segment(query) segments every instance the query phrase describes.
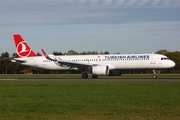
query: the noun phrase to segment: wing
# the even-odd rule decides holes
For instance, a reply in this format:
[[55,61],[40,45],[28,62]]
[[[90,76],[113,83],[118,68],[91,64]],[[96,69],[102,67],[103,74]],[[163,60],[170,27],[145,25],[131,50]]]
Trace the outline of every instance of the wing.
[[42,49],[41,49],[45,57],[50,60],[55,61],[59,63],[61,64],[59,65],[65,65],[70,67],[71,68],[78,68],[78,71],[80,69],[87,68],[92,66],[92,64],[85,63],[83,62],[78,62],[80,61],[76,62],[67,60],[64,60],[57,56],[51,55],[52,56],[47,55],[45,51]]

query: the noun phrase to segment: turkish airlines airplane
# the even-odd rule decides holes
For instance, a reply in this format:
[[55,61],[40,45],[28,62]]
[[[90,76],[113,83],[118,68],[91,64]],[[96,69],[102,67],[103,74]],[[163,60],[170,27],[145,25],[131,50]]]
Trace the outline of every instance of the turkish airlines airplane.
[[56,56],[51,54],[47,55],[43,49],[42,50],[44,56],[38,56],[29,46],[18,33],[14,35],[14,40],[16,48],[16,51],[18,55],[18,59],[17,57],[10,61],[23,65],[25,65],[30,66],[36,68],[51,70],[77,70],[82,71],[82,78],[88,78],[87,70],[91,69],[92,73],[92,78],[97,78],[99,74],[100,75],[120,75],[122,74],[122,70],[138,70],[136,69],[144,70],[142,69],[149,70],[147,69],[153,70],[153,78],[157,78],[157,76],[155,70],[159,69],[163,69],[175,67],[175,63],[166,56],[165,55],[157,54],[119,54],[97,55],[66,55]]

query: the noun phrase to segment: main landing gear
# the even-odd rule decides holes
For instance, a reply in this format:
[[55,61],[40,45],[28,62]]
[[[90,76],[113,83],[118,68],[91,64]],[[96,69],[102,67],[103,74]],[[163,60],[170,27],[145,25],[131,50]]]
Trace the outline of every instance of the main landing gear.
[[153,78],[156,79],[157,78],[156,71],[154,70],[152,70],[153,74]]
[[[83,79],[87,79],[88,78],[88,74],[84,72],[83,74],[82,72],[82,77]],[[96,79],[97,77],[98,79],[98,75],[92,75],[92,78]]]
[[97,77],[98,79],[98,75],[92,75],[92,78],[96,79]]
[[84,72],[83,74],[82,72],[82,78],[86,79],[87,77],[88,79],[88,74]]

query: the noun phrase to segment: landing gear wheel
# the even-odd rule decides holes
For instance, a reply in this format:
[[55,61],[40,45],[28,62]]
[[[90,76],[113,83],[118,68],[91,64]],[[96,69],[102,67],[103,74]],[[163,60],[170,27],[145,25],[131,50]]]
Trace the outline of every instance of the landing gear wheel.
[[88,79],[88,74],[87,73],[83,73],[82,76],[82,78],[86,79],[87,77]]
[[96,79],[97,77],[98,79],[98,75],[92,75],[92,78]]
[[157,77],[157,75],[153,75],[153,78],[156,79]]

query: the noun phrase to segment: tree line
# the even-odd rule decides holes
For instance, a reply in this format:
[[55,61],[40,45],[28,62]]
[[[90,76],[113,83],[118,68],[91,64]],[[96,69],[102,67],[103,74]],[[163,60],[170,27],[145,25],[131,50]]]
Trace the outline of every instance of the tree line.
[[[13,74],[30,73],[67,73],[67,71],[52,71],[37,69],[27,66],[20,65],[15,63],[11,62],[12,59],[17,57],[17,55],[18,54],[14,53],[11,55],[7,52],[3,52],[0,57],[0,74]],[[163,54],[165,55],[176,63],[175,67],[168,69],[163,70],[160,72],[167,73],[180,73],[180,53],[179,51],[171,52],[167,50],[163,49],[165,50],[159,50],[155,53]],[[97,51],[79,52],[78,52],[74,50],[70,50],[66,53],[58,52],[56,51],[51,54],[56,55],[92,55],[105,54],[109,54],[109,52],[107,51],[98,53]],[[132,70],[133,71],[129,70],[130,71],[126,71],[123,73],[131,73],[129,72],[136,73],[141,73],[139,72],[147,73],[152,72],[147,70],[139,71],[141,70],[136,71]],[[40,53],[36,53],[40,56],[42,55]],[[118,53],[116,54],[121,54],[119,53]]]

